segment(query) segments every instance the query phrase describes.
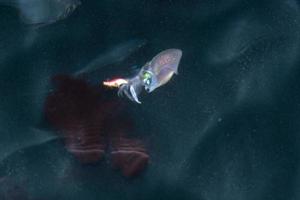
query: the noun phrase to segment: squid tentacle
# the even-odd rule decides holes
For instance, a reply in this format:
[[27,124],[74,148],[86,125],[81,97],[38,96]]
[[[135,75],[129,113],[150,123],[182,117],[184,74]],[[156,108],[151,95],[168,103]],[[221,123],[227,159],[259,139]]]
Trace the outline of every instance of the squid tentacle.
[[132,101],[136,102],[140,104],[142,103],[138,100],[138,98],[134,88],[131,84],[122,84],[119,88],[118,92],[118,96],[123,97],[124,95]]
[[131,95],[135,102],[139,103],[140,105],[141,103],[138,98],[135,90],[133,86],[131,84],[130,89],[130,91]]
[[125,89],[126,90],[127,90],[128,84],[123,84],[119,87],[118,91],[118,95],[119,97],[123,97]]

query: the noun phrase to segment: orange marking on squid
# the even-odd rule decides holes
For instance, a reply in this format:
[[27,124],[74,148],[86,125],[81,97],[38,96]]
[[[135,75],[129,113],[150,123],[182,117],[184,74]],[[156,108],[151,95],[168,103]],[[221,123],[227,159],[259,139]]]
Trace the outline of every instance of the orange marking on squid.
[[126,84],[129,82],[125,79],[119,78],[118,78],[111,80],[107,81],[103,81],[103,85],[108,87],[115,88],[119,88],[121,85]]

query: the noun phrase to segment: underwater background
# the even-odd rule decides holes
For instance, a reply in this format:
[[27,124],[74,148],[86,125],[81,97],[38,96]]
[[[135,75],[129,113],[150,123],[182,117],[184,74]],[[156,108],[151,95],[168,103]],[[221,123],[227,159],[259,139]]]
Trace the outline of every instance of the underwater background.
[[[23,23],[17,10],[10,7],[0,6],[0,199],[31,199],[35,200],[66,199],[85,199],[89,200],[104,199],[140,199],[259,200],[300,200],[300,170],[299,165],[300,145],[300,62],[299,58],[300,36],[300,2],[296,0],[251,1],[247,0],[154,0],[150,1],[140,0],[123,1],[107,0],[82,0],[82,4],[66,19],[41,27],[35,27]],[[153,92],[141,96],[142,105],[117,97],[117,91],[112,94],[126,106],[126,115],[122,117],[131,119],[135,125],[134,137],[143,142],[149,156],[147,167],[137,176],[128,178],[110,167],[110,163],[106,160],[87,164],[81,163],[65,147],[58,132],[45,118],[45,101],[55,88],[51,79],[60,74],[71,76],[95,60],[100,63],[96,71],[84,76],[84,80],[92,87],[99,87],[102,81],[113,76],[129,76],[159,52],[170,48],[182,49],[183,54],[179,67],[179,74],[174,76],[169,83]],[[112,126],[119,127],[119,119],[107,122]]]

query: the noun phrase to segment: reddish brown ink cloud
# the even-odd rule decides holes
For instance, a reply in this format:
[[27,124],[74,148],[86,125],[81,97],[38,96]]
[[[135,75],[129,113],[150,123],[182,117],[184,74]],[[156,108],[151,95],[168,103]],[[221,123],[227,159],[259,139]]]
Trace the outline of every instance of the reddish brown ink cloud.
[[53,77],[53,82],[56,88],[46,99],[45,108],[45,115],[50,124],[60,132],[64,138],[65,145],[66,149],[76,157],[81,163],[93,163],[102,160],[107,153],[111,160],[114,168],[120,169],[124,176],[131,177],[139,174],[144,170],[147,165],[149,160],[149,156],[142,142],[135,139],[129,139],[128,136],[134,129],[134,121],[130,119],[129,115],[126,111],[126,105],[116,96],[115,91],[98,86],[91,86],[84,80],[64,75]]

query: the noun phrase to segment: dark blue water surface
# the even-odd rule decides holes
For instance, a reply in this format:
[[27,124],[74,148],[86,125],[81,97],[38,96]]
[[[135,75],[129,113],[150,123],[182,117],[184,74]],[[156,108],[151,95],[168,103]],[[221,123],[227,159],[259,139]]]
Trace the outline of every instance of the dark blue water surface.
[[[104,0],[82,0],[82,5],[69,17],[51,25],[37,28],[23,24],[17,11],[9,7],[0,7],[0,188],[0,199],[61,200],[140,199],[259,200],[300,200],[300,172],[299,168],[300,142],[300,14],[300,2],[296,0],[218,0],[192,0],[188,1],[172,0],[136,0],[126,1]],[[127,75],[134,71],[133,66],[140,66],[164,49],[179,48],[184,52],[179,68],[179,75],[174,77],[169,83],[150,94],[141,96],[141,106],[122,98],[127,107],[127,111],[137,126],[135,136],[145,142],[149,156],[149,164],[143,172],[134,178],[126,178],[119,172],[112,169],[107,161],[84,165],[65,149],[64,144],[58,137],[56,132],[44,119],[44,102],[52,88],[51,78],[58,74],[71,75],[114,46],[137,40],[145,40],[145,45],[126,58],[108,65],[85,77],[89,84],[97,86],[105,79],[115,75]],[[114,126],[118,127],[118,121],[109,121]]]

